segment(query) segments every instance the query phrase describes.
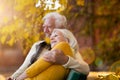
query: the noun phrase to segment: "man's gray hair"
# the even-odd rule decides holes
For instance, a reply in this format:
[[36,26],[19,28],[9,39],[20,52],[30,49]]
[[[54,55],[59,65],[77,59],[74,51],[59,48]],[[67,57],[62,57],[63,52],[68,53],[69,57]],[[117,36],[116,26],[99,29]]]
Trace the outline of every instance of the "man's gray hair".
[[56,20],[55,21],[55,27],[60,28],[66,28],[67,26],[67,22],[66,17],[56,12],[52,12],[47,14],[43,17],[43,21],[44,21],[49,18]]

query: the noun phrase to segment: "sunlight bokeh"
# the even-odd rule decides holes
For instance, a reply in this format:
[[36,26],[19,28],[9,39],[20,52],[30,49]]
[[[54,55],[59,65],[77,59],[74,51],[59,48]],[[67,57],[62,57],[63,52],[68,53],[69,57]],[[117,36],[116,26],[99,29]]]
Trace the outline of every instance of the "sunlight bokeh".
[[0,22],[0,28],[1,26],[1,25],[5,25],[6,23],[12,19],[13,12],[11,11],[13,11],[11,7],[12,7],[11,2],[10,4],[8,0],[7,5],[5,0],[3,0],[2,2],[1,0],[0,7],[0,19],[1,17]]
[[80,49],[80,53],[85,61],[89,64],[91,64],[95,59],[95,53],[92,48],[88,47],[87,47]]
[[120,60],[115,62],[110,66],[110,71],[116,72],[120,74]]
[[6,80],[4,76],[2,75],[0,75],[0,80]]
[[[6,74],[6,73],[10,72],[7,76],[12,74],[22,63],[24,59],[28,53],[32,45],[36,42],[40,40],[46,40],[49,44],[49,42],[48,38],[45,38],[42,27],[43,22],[42,19],[45,14],[52,12],[58,12],[66,16],[68,23],[68,29],[70,29],[73,33],[78,41],[78,45],[80,46],[80,52],[83,58],[90,66],[90,73],[88,77],[93,77],[95,78],[90,80],[94,80],[96,78],[100,78],[95,80],[108,80],[110,77],[113,80],[113,77],[117,76],[120,78],[120,47],[120,5],[120,1],[118,0],[93,0],[95,1],[89,0],[49,0],[47,1],[52,1],[52,5],[48,6],[48,4],[46,7],[47,0],[0,0],[0,75],[0,80],[5,80]],[[42,1],[41,4],[43,6],[40,6],[40,2],[38,1]],[[116,73],[111,73],[111,72],[115,72]],[[56,6],[55,4],[56,1]]]

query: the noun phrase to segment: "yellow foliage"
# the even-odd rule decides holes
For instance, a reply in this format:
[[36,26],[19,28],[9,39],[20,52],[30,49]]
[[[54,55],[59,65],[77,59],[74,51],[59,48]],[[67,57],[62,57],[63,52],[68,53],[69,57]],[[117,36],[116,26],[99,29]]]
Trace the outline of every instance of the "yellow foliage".
[[17,5],[14,9],[17,11],[20,11],[25,8],[19,5]]
[[77,5],[82,6],[84,6],[85,0],[75,0],[77,1]]
[[36,41],[39,41],[39,36],[41,35],[37,34],[34,36],[33,35],[33,39],[36,43]]
[[46,37],[45,38],[44,40],[49,44],[50,44],[50,38]]
[[37,9],[34,7],[33,7],[29,10],[29,14],[34,14],[35,13]]
[[16,6],[13,8],[17,11],[20,11],[24,9],[25,9],[26,6],[34,3],[34,0],[16,0]]
[[24,36],[23,36],[26,40],[29,36],[29,33],[28,32],[24,33]]
[[111,74],[105,77],[109,80],[119,80],[119,78],[115,75]]
[[9,28],[8,30],[5,26],[4,28],[2,28],[0,32],[2,33],[0,34],[3,34],[9,31]]
[[15,41],[14,37],[12,37],[8,42],[7,40],[7,44],[11,46],[13,45]]
[[13,19],[16,20],[17,18],[17,16],[13,16]]
[[88,47],[84,47],[86,48],[81,48],[80,51],[79,51],[85,61],[89,64],[91,64],[95,59],[95,53],[92,48]]
[[3,22],[6,23],[8,22],[8,17],[4,17]]
[[120,79],[120,75],[112,74],[111,74],[104,76],[105,75],[100,75],[98,80],[119,80]]
[[6,80],[4,76],[2,75],[0,75],[0,80]]
[[[60,0],[60,4],[63,6],[57,10],[51,10],[45,11],[43,7],[41,8],[37,8],[35,7],[35,3],[39,2],[37,1],[39,0],[18,0],[12,1],[14,0],[10,1],[6,0],[6,2],[4,3],[10,2],[8,3],[10,4],[5,6],[8,7],[15,13],[11,15],[12,18],[10,22],[7,21],[10,20],[6,17],[4,17],[3,21],[6,22],[5,26],[2,26],[0,29],[0,34],[1,38],[0,39],[0,43],[5,44],[7,44],[11,46],[18,41],[19,43],[19,40],[24,50],[30,49],[28,48],[36,41],[40,40],[41,36],[43,33],[38,34],[40,33],[38,31],[42,29],[38,28],[38,27],[42,25],[42,19],[45,14],[49,12],[55,11],[60,12],[66,9],[68,5],[68,0]],[[0,11],[4,10],[4,6],[1,6],[0,4]],[[47,38],[45,38],[46,42],[49,43],[50,43],[50,40]],[[71,7],[70,5],[68,8]],[[54,1],[56,0],[52,0]],[[13,4],[14,2],[14,6]]]
[[3,5],[0,5],[0,11],[1,13],[4,9]]
[[31,25],[32,24],[28,23],[27,22],[26,27],[31,27]]
[[55,11],[60,12],[66,9],[67,8],[68,0],[60,0],[60,2],[63,6],[59,9]]
[[4,44],[6,40],[6,36],[2,36],[0,39],[0,41],[3,45]]

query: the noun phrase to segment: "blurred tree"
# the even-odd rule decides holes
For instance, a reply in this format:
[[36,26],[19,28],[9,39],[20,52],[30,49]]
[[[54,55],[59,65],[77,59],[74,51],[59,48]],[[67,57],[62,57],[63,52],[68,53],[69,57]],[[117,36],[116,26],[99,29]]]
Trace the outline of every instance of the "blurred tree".
[[[7,5],[3,7],[7,8],[5,7],[10,7],[10,10],[8,11],[12,11],[12,14],[9,16],[11,16],[11,20],[10,20],[2,25],[0,28],[0,34],[1,36],[0,41],[2,44],[6,44],[10,46],[14,46],[15,43],[21,43],[21,45],[20,45],[23,50],[26,51],[29,49],[34,42],[39,40],[40,39],[41,39],[40,35],[42,35],[42,32],[38,32],[40,31],[40,27],[38,27],[42,22],[40,21],[43,15],[44,14],[41,14],[40,10],[38,10],[34,7],[35,1],[33,0],[14,0],[10,1],[12,0],[7,1],[9,0],[4,0],[5,2],[4,4],[8,3],[7,4]],[[25,51],[24,53],[26,53]],[[13,6],[10,6],[11,5]],[[5,16],[4,17],[5,19]]]
[[[120,54],[120,10],[118,5],[120,5],[119,0],[114,0],[108,1],[110,0],[103,0],[105,1],[97,0],[99,1],[94,0],[93,11],[93,19],[92,24],[93,32],[92,32],[94,43],[94,49],[96,53],[97,57],[101,58],[101,59],[103,62],[103,66],[102,70],[108,70],[109,68],[112,64],[114,62],[118,60],[120,60],[119,56]],[[105,67],[107,68],[104,68]]]
[[[0,18],[1,16],[0,25],[0,36],[1,36],[0,40],[0,44],[3,45],[15,46],[15,44],[20,43],[22,44],[18,45],[22,48],[24,54],[27,54],[28,50],[29,50],[33,43],[39,40],[44,39],[44,35],[42,31],[42,18],[45,14],[50,12],[55,11],[59,12],[67,17],[68,21],[68,27],[75,35],[78,41],[80,48],[80,49],[87,46],[87,47],[91,47],[92,51],[93,49],[96,57],[94,63],[91,63],[92,66],[98,67],[105,66],[101,68],[102,70],[105,69],[106,71],[106,66],[108,71],[109,66],[114,62],[118,60],[119,60],[120,50],[120,1],[118,0],[103,0],[105,1],[99,0],[60,0],[60,4],[64,4],[65,7],[57,10],[44,10],[45,5],[44,5],[40,7],[35,7],[35,4],[39,1],[37,0],[0,0],[3,3],[0,3]],[[95,68],[92,69],[95,70]]]
[[[0,25],[0,37],[1,35],[0,42],[1,44],[5,44],[9,46],[13,46],[18,43],[21,43],[20,46],[24,52],[22,53],[26,54],[34,42],[38,41],[44,38],[42,30],[42,19],[45,14],[49,12],[55,11],[60,12],[64,14],[64,12],[62,12],[65,8],[67,11],[66,6],[67,8],[67,2],[69,1],[65,0],[60,0],[60,4],[63,4],[61,5],[65,7],[61,7],[60,9],[56,10],[44,10],[45,5],[43,1],[42,4],[42,6],[36,7],[35,6],[38,1],[39,0],[3,0],[1,4],[3,5],[1,6],[0,7],[2,13],[0,13],[3,17],[3,20],[5,20],[0,23],[3,25]],[[75,0],[77,1],[77,5],[84,5],[84,0]],[[12,14],[8,15],[10,16],[10,18],[5,16],[4,13],[7,15],[9,14],[8,11]],[[3,22],[4,24],[1,23]],[[52,0],[54,1],[56,0]]]

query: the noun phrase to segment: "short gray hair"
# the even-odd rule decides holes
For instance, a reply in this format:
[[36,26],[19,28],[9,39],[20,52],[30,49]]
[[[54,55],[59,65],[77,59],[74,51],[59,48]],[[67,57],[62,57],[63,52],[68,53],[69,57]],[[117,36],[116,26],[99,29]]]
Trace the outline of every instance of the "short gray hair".
[[47,14],[43,17],[43,21],[44,21],[48,18],[51,18],[55,20],[55,27],[62,28],[66,28],[67,24],[67,20],[66,17],[56,12],[52,12]]

